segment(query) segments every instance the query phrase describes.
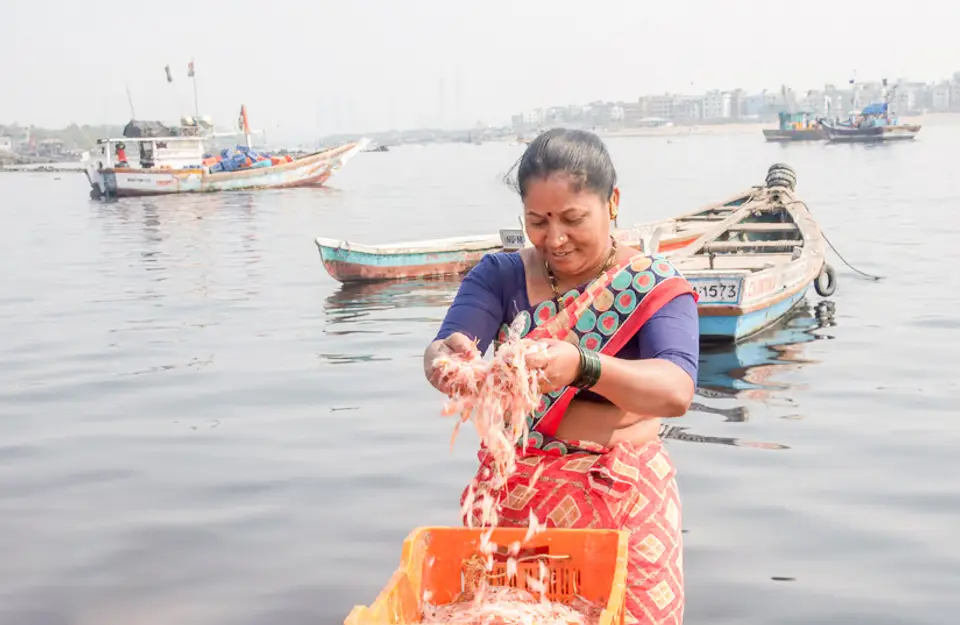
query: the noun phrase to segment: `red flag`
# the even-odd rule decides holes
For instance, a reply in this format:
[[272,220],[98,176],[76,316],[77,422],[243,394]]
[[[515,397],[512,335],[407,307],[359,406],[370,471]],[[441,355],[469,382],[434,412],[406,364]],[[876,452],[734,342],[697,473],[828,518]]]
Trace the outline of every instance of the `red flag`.
[[241,130],[246,134],[250,134],[250,131],[247,113],[245,105],[241,105],[240,116],[238,120],[238,125]]

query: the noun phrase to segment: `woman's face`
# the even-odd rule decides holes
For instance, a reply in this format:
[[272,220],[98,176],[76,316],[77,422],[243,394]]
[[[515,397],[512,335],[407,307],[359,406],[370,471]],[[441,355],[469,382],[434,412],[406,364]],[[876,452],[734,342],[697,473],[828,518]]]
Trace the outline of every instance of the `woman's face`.
[[525,213],[525,229],[531,244],[538,249],[556,273],[573,276],[592,270],[602,261],[608,251],[611,203],[615,207],[619,201],[619,189],[615,188],[608,202],[594,191],[587,189],[576,191],[567,174],[556,173],[544,178],[534,178],[528,181],[523,202]]

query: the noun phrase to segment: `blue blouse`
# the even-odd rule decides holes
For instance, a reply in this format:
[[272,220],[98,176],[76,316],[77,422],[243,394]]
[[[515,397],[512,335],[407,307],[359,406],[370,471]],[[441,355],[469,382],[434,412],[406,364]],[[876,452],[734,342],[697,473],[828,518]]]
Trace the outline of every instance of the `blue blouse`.
[[[502,324],[509,324],[518,313],[530,307],[526,286],[525,268],[519,252],[487,254],[465,277],[435,339],[444,339],[457,331],[478,342],[478,347],[483,354],[495,338]],[[682,294],[669,301],[647,320],[633,339],[624,345],[616,357],[633,360],[637,359],[660,358],[673,362],[689,374],[693,381],[697,381],[699,353],[699,321],[696,303],[692,294]]]

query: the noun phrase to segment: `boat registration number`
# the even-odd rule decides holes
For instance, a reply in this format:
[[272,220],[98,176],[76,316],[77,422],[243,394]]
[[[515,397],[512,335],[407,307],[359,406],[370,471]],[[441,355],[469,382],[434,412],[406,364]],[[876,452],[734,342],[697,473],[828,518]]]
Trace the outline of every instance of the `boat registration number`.
[[691,285],[699,297],[699,303],[725,303],[734,304],[738,301],[740,294],[740,282],[736,280],[727,280],[714,279],[710,280],[692,280]]
[[515,251],[523,248],[525,244],[525,236],[523,230],[517,229],[500,229],[500,237],[502,245],[505,251]]

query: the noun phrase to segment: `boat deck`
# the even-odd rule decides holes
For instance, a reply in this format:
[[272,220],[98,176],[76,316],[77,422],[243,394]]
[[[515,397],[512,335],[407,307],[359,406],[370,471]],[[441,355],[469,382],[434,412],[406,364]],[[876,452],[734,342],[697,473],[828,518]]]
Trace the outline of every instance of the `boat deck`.
[[[746,274],[780,265],[785,265],[793,259],[793,253],[765,253],[761,254],[718,254],[713,257],[712,270],[728,274],[734,271],[742,270]],[[697,255],[677,261],[678,269],[682,272],[690,271],[705,272],[711,271],[711,260],[709,256]]]

